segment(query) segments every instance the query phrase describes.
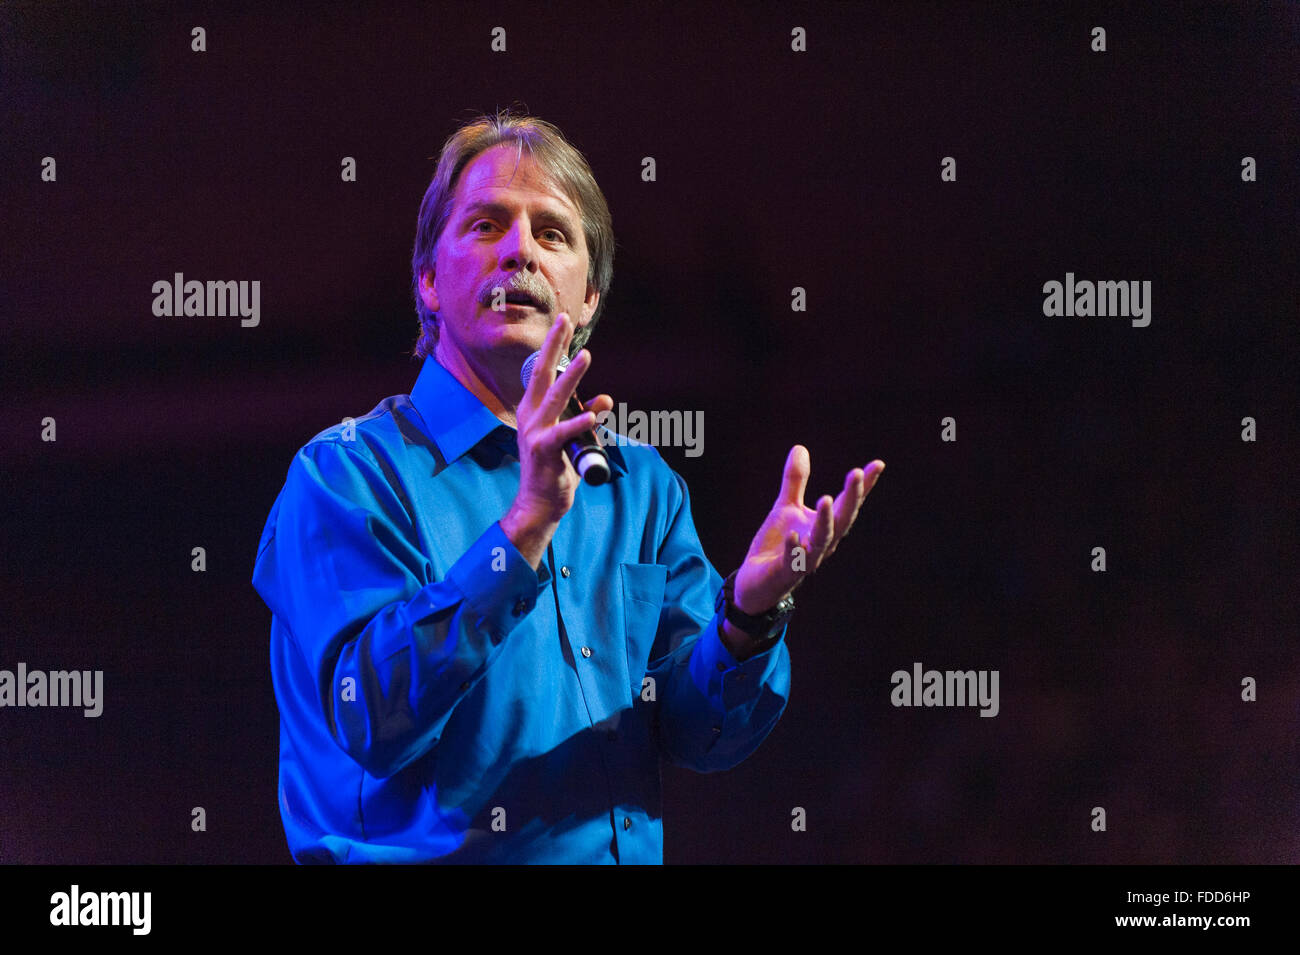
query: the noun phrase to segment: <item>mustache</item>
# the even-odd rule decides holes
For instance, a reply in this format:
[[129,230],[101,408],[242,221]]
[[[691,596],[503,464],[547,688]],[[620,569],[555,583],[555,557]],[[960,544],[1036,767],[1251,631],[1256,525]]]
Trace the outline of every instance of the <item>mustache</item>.
[[548,312],[553,311],[555,306],[550,289],[543,280],[517,272],[515,275],[504,279],[497,279],[484,286],[480,299],[480,304],[490,306],[496,296],[497,288],[502,289],[507,295],[514,291],[529,295],[540,308]]

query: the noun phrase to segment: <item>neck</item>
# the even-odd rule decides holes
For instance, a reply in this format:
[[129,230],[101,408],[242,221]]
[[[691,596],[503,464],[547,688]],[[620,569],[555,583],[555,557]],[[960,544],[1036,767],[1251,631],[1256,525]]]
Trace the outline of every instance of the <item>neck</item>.
[[516,409],[523,396],[524,390],[519,380],[521,361],[515,363],[510,355],[499,356],[501,360],[493,362],[477,362],[465,356],[456,349],[444,347],[444,339],[440,337],[431,356],[477,398],[499,419],[511,428],[517,428]]

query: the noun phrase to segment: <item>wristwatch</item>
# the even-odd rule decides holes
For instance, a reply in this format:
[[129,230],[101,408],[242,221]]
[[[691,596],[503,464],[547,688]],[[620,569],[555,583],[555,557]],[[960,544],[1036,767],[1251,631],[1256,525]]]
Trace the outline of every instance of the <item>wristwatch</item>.
[[737,572],[733,571],[724,581],[716,599],[715,610],[724,616],[727,621],[756,641],[767,641],[780,633],[793,613],[795,604],[792,594],[788,594],[774,607],[761,615],[750,615],[740,610],[734,603],[734,591]]

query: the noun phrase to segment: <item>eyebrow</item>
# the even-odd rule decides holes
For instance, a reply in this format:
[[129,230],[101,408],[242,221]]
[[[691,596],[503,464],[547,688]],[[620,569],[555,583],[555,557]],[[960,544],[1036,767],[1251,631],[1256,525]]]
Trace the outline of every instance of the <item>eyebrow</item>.
[[[479,200],[466,207],[461,216],[461,222],[483,213],[504,218],[510,218],[511,210],[503,204],[492,201]],[[547,209],[541,209],[531,216],[540,222],[547,222],[563,226],[571,233],[576,229],[575,225],[567,214]]]

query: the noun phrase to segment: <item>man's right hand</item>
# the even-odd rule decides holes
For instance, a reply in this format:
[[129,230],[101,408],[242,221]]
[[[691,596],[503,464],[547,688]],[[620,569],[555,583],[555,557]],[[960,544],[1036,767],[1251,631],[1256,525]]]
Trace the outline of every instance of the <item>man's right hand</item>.
[[612,398],[604,393],[584,404],[585,414],[565,421],[558,420],[592,361],[586,348],[578,352],[558,379],[554,373],[561,355],[567,354],[576,326],[566,313],[560,313],[549,331],[528,386],[515,412],[521,471],[520,487],[513,505],[501,521],[502,530],[528,562],[536,569],[561,518],[572,506],[581,479],[563,451],[566,442],[593,427],[598,415],[613,408]]

